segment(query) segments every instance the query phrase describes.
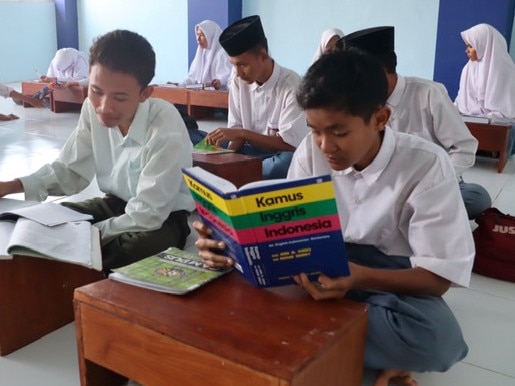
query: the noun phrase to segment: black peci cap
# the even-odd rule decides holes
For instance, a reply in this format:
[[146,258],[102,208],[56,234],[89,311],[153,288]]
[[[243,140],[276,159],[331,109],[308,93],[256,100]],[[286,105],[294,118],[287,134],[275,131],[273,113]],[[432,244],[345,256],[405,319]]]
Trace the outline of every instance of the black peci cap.
[[229,56],[237,56],[253,48],[259,44],[266,44],[266,37],[259,16],[255,15],[254,16],[250,16],[237,21],[226,28],[219,37],[219,42]]
[[347,35],[337,41],[337,47],[340,49],[348,49],[354,47],[367,52],[375,56],[381,56],[385,54],[394,52],[395,48],[394,43],[394,26],[383,26],[381,27],[376,27],[360,30]]

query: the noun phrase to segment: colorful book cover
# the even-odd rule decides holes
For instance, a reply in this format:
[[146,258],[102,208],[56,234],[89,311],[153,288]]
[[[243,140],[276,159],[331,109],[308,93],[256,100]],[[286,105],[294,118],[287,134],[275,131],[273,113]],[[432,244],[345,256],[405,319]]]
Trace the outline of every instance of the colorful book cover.
[[205,138],[204,138],[193,147],[193,152],[195,153],[206,154],[214,154],[229,153],[234,152],[234,150],[226,149],[222,147],[214,146],[216,145],[207,144]]
[[120,268],[113,269],[113,273],[109,274],[110,279],[141,287],[162,292],[180,295],[187,293],[230,271],[232,269],[220,270],[213,269],[203,264],[199,257],[193,253],[181,250],[177,248],[170,248],[165,251]]
[[270,287],[294,283],[292,276],[304,271],[313,281],[322,273],[334,277],[348,275],[349,271],[331,176],[327,175],[294,180],[271,180],[248,184],[238,189],[229,182],[198,167],[183,169],[185,180],[195,202],[199,215],[214,231],[214,238],[224,241],[227,246],[225,253],[236,261],[235,267],[250,281],[257,287]]

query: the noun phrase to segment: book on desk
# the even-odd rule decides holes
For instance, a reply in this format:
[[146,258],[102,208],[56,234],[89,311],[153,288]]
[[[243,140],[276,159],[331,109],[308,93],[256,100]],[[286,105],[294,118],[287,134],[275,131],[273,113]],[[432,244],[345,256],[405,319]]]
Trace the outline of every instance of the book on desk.
[[349,275],[349,271],[331,176],[327,175],[293,180],[277,180],[259,181],[245,185],[238,189],[230,182],[199,167],[183,169],[184,178],[195,202],[198,213],[202,219],[213,231],[213,238],[224,242],[226,246],[224,253],[235,261],[235,267],[241,273],[256,287],[272,287],[295,283],[292,277],[304,271],[311,280],[316,280],[321,272],[332,277]]
[[175,83],[171,82],[173,83],[160,83],[155,85],[159,87],[170,88],[182,88],[186,89],[205,90],[215,90],[215,87],[213,86],[209,83],[197,83],[187,84]]
[[490,120],[488,117],[484,116],[477,116],[460,114],[461,117],[464,122],[479,123],[483,123],[487,124],[491,121]]
[[204,137],[201,141],[196,144],[193,148],[193,153],[200,154],[215,154],[232,153],[236,151],[229,149],[227,149],[222,147],[209,144],[206,143],[206,139]]
[[196,254],[173,247],[162,252],[123,267],[113,269],[113,273],[108,278],[128,284],[161,292],[178,295],[182,295],[188,293],[217,278],[231,271],[232,268],[218,270],[209,267],[204,264]]
[[86,221],[92,219],[91,215],[83,214],[55,203],[41,203],[33,201],[25,201],[0,198],[0,259],[11,259],[16,255],[30,256],[51,259],[80,265],[100,271],[102,267],[102,262],[99,230]]

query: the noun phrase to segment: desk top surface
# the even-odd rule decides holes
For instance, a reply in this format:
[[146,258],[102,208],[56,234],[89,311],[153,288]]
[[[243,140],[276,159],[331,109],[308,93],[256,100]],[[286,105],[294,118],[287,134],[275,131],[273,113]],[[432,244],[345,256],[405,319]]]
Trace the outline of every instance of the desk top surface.
[[276,373],[283,375],[297,371],[307,359],[317,357],[343,336],[366,319],[366,305],[346,300],[316,302],[298,286],[288,286],[271,289],[258,289],[253,287],[235,271],[183,296],[175,296],[131,286],[108,279],[76,289],[74,298],[77,303],[87,304],[138,325],[146,327],[199,349],[210,352],[258,370],[274,368]]
[[220,165],[237,164],[245,164],[252,163],[261,164],[262,162],[261,158],[258,157],[245,155],[238,153],[233,152],[233,153],[207,154],[197,153],[193,153],[192,157],[193,159],[193,163],[200,166],[204,164]]

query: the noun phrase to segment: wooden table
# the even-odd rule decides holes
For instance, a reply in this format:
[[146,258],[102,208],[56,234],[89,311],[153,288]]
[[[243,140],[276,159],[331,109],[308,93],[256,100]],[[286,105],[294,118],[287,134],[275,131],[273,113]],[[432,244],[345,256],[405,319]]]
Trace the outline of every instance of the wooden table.
[[469,122],[465,122],[465,123],[474,137],[479,141],[478,150],[490,151],[499,153],[498,169],[498,173],[502,173],[510,154],[509,155],[512,140],[511,133],[511,124],[497,124]]
[[152,97],[160,98],[165,100],[173,104],[188,105],[189,99],[188,94],[188,90],[184,88],[159,86],[155,86],[152,93]]
[[87,97],[88,93],[88,88],[81,86],[73,86],[68,88],[58,89],[54,89],[50,96],[51,106],[51,110],[56,113],[63,112],[80,110],[84,101]]
[[226,90],[201,90],[191,89],[187,91],[189,95],[188,110],[188,114],[196,118],[201,118],[207,116],[211,113],[213,108],[221,108],[228,109],[228,98],[229,92]]
[[260,157],[249,156],[237,153],[203,154],[193,153],[193,166],[198,166],[218,176],[226,179],[232,182],[238,188],[247,183],[262,180],[262,161]]
[[153,97],[161,98],[171,103],[184,105],[186,106],[188,115],[198,118],[204,117],[211,113],[213,108],[228,108],[228,98],[229,92],[226,90],[207,90],[191,89],[176,87],[154,86]]
[[73,292],[75,288],[102,279],[103,273],[76,265],[39,258],[15,256],[13,260],[0,260],[0,356],[6,355],[73,321]]
[[[26,81],[21,83],[22,94],[31,96],[35,93],[47,86],[50,83],[46,83],[37,81]],[[31,107],[33,106],[25,102],[23,102],[23,106],[26,107]]]
[[127,377],[144,385],[159,386],[179,385],[184,386],[208,385],[213,386],[241,385],[252,386],[337,386],[361,386],[367,323],[366,305],[345,300],[316,302],[299,287],[291,286],[268,290],[254,288],[237,273],[233,272],[187,295],[175,296],[127,285],[108,279],[79,288],[74,293],[76,324],[81,386],[121,385]]
[[[61,89],[54,89],[50,95],[50,110],[56,113],[63,112],[80,110],[83,103],[87,96],[88,88],[81,86],[72,86],[72,87]],[[49,84],[47,83],[36,81],[31,81],[27,82],[22,82],[22,94],[27,95],[32,95]],[[23,107],[31,107],[31,105],[23,101]]]

